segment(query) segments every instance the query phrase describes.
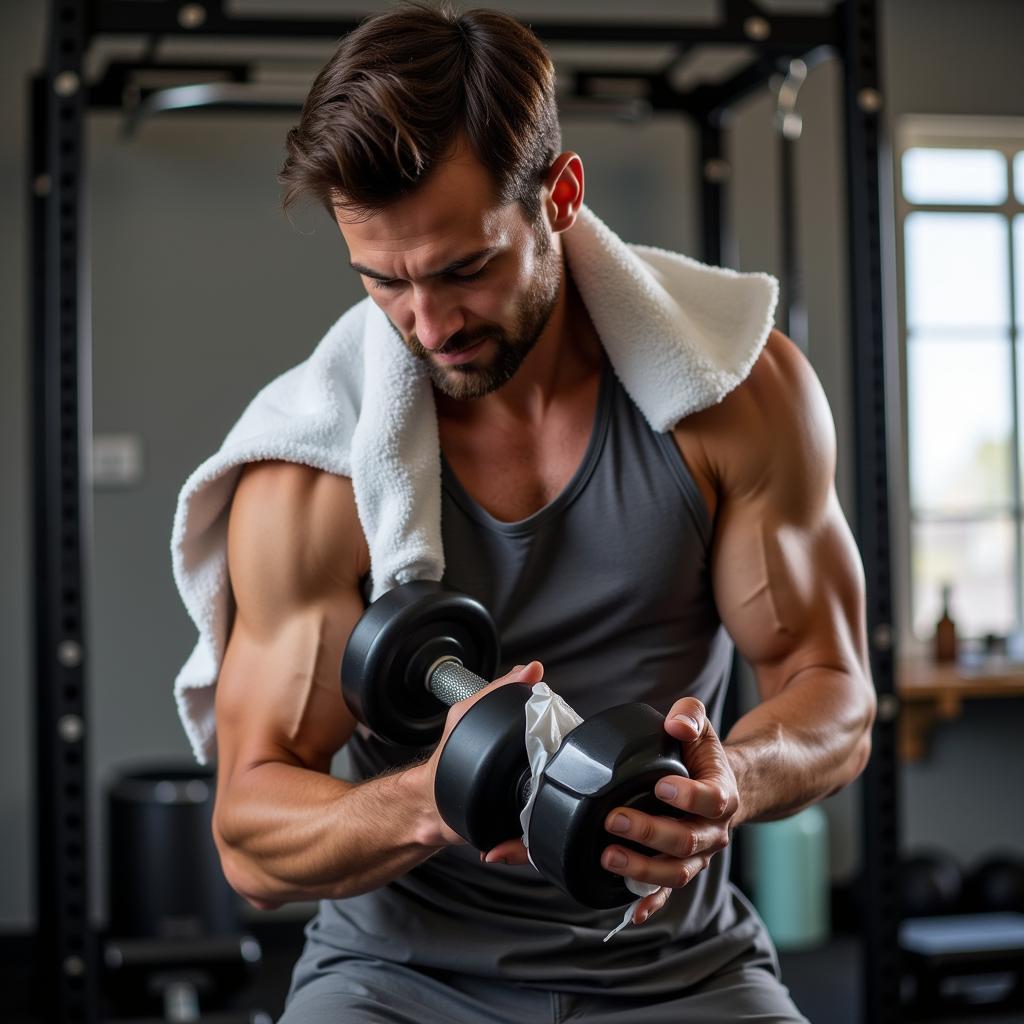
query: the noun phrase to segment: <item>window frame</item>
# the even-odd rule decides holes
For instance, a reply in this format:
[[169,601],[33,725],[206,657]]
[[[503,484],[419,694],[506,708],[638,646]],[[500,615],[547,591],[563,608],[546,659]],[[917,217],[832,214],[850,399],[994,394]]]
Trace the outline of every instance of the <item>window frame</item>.
[[[1014,523],[1014,630],[1024,631],[1024,496],[1021,484],[1024,418],[1018,345],[1024,343],[1024,330],[1016,315],[1023,302],[1016,292],[1020,270],[1014,266],[1014,217],[1024,216],[1024,202],[1014,191],[1014,156],[1024,151],[1024,118],[953,115],[908,115],[898,118],[893,135],[894,222],[897,341],[900,403],[898,429],[892,438],[901,471],[892,498],[894,520],[898,525],[902,557],[894,560],[899,608],[903,617],[899,632],[903,649],[910,654],[922,654],[931,640],[914,634],[912,546],[915,518],[911,492],[908,345],[910,333],[907,320],[905,226],[907,216],[914,212],[1002,214],[1007,224],[1008,293],[1009,311],[1008,334],[1011,351],[1012,437],[1011,515]],[[911,203],[903,193],[903,153],[916,147],[954,149],[988,149],[1001,151],[1007,159],[1007,197],[1003,203]],[[966,517],[971,522],[983,522],[986,515]],[[963,516],[949,516],[949,520],[965,520]]]

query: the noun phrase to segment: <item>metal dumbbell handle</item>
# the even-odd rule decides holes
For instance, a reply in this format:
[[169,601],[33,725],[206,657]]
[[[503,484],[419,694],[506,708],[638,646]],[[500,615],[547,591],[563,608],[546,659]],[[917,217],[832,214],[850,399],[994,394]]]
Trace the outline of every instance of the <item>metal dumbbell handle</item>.
[[426,685],[428,690],[445,704],[449,706],[473,695],[488,685],[488,681],[468,669],[459,661],[452,657],[445,657],[435,662],[427,672]]

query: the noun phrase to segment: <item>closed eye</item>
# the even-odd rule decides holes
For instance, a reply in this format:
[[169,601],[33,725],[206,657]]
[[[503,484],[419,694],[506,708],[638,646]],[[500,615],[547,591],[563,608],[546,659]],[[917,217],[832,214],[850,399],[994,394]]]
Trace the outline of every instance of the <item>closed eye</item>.
[[459,273],[453,273],[449,275],[452,280],[463,282],[467,282],[477,280],[483,275],[490,265],[490,263],[486,263],[478,270],[469,274]]
[[[459,283],[475,281],[484,275],[491,263],[486,263],[478,270],[468,274],[454,272],[444,275],[448,279]],[[405,283],[402,279],[392,279],[372,278],[372,286],[377,289],[386,290],[393,289]]]

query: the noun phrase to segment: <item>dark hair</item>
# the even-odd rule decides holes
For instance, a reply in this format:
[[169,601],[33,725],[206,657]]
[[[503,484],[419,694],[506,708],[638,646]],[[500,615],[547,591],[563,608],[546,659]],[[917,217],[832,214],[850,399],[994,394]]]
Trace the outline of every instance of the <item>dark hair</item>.
[[561,149],[552,60],[535,35],[512,17],[495,11],[475,10],[460,14],[446,5],[414,2],[369,18],[344,38],[311,87],[298,124],[289,131],[286,142],[287,155],[279,176],[286,210],[302,195],[314,197],[331,212],[336,206],[369,214],[412,192],[452,150],[461,134],[494,179],[499,203],[518,201],[532,219],[538,215],[541,179]]

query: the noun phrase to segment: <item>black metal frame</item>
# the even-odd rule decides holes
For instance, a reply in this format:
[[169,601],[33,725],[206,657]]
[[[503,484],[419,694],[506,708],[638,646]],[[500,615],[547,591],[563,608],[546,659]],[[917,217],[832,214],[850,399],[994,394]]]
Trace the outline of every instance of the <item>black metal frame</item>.
[[864,563],[868,600],[868,636],[873,676],[878,694],[878,714],[873,736],[874,750],[863,780],[862,863],[864,942],[865,1019],[885,1023],[899,1019],[900,960],[898,942],[899,783],[896,744],[898,704],[894,686],[895,638],[892,603],[886,410],[887,387],[883,331],[883,292],[880,161],[887,155],[878,117],[883,99],[879,78],[877,9],[875,0],[846,0],[843,10],[844,91],[851,332],[857,437],[856,497],[858,540]]
[[36,757],[38,971],[48,998],[47,1019],[76,1022],[93,1020],[98,999],[96,943],[89,924],[88,773],[86,754],[86,638],[84,596],[90,509],[82,478],[82,433],[89,434],[91,388],[88,316],[82,314],[87,292],[81,286],[80,249],[84,96],[81,86],[81,62],[87,38],[84,11],[74,0],[54,0],[48,44],[48,75],[33,82],[31,166],[33,395],[35,420],[31,434],[34,446]]
[[[91,516],[88,488],[83,486],[83,437],[91,433],[88,290],[80,260],[84,118],[89,109],[123,107],[130,96],[137,103],[147,90],[132,77],[142,68],[175,68],[192,81],[250,82],[250,68],[242,62],[168,65],[155,60],[155,44],[139,63],[112,61],[96,83],[82,82],[82,59],[95,37],[130,34],[159,38],[171,36],[338,38],[356,26],[357,19],[309,20],[232,17],[223,0],[184,4],[176,0],[51,0],[46,67],[32,83],[31,151],[33,439],[34,451],[35,644],[38,868],[38,967],[44,1020],[90,1023],[99,1019],[97,942],[89,920],[89,880],[85,590],[88,526]],[[536,22],[531,26],[545,42],[674,44],[678,55],[659,71],[577,70],[571,82],[572,97],[599,101],[609,82],[629,81],[639,102],[650,110],[688,115],[699,125],[704,259],[717,264],[722,258],[729,167],[724,154],[723,116],[738,99],[763,87],[797,57],[811,64],[826,54],[838,54],[844,65],[852,369],[856,403],[857,516],[855,526],[866,569],[870,649],[880,711],[874,734],[874,755],[864,778],[863,852],[864,1020],[881,1024],[899,1019],[896,869],[898,854],[897,787],[887,480],[880,212],[877,0],[840,0],[835,10],[822,15],[783,15],[763,12],[753,0],[722,0],[724,18],[714,25]],[[669,73],[696,45],[747,44],[756,54],[748,66],[724,82],[683,91],[674,87]]]

